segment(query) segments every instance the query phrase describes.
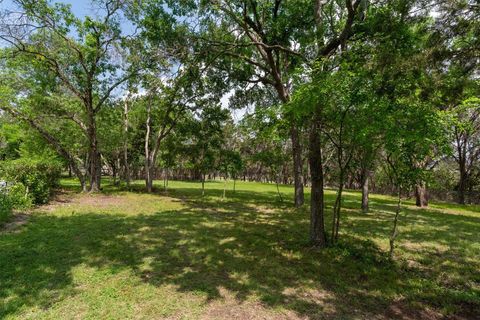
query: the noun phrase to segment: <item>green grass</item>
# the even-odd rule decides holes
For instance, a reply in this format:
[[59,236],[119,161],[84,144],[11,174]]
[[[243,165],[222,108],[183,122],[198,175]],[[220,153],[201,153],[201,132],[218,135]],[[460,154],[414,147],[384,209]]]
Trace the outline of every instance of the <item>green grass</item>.
[[[371,199],[371,213],[363,214],[358,210],[360,195],[354,191],[345,194],[340,244],[320,251],[308,245],[308,208],[294,210],[291,201],[293,189],[289,186],[280,186],[286,202],[279,202],[274,185],[257,183],[237,182],[237,191],[233,194],[231,181],[225,201],[221,199],[223,182],[207,182],[206,198],[201,197],[200,182],[170,182],[168,191],[150,195],[141,192],[142,182],[137,182],[130,193],[105,184],[103,194],[93,195],[73,193],[79,186],[72,180],[65,179],[61,184],[70,191],[60,197],[61,201],[35,210],[28,224],[17,230],[0,233],[0,319],[211,319],[279,318],[342,319],[439,318],[446,316],[478,317],[480,313],[480,211],[478,207],[436,203],[428,209],[417,209],[408,201],[401,216],[398,244],[394,262],[387,259],[388,237],[391,230],[395,200],[387,196],[373,195]],[[327,191],[327,210],[330,214],[334,191]]]

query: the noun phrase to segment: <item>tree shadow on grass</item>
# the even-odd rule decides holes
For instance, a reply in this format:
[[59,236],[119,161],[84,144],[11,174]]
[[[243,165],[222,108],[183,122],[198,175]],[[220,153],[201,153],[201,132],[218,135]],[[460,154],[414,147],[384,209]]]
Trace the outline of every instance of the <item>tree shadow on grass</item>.
[[[129,269],[143,281],[158,286],[168,284],[176,286],[180,292],[203,292],[209,300],[221,299],[220,287],[234,293],[236,300],[243,301],[253,295],[258,296],[266,305],[273,306],[283,305],[301,315],[312,316],[319,314],[324,306],[330,304],[341,310],[346,307],[336,295],[349,294],[351,290],[358,291],[351,285],[372,273],[382,273],[382,278],[375,275],[373,279],[393,278],[394,267],[384,268],[371,268],[380,255],[373,246],[361,249],[366,251],[365,255],[352,256],[342,251],[346,248],[329,249],[319,252],[306,249],[302,240],[296,238],[297,232],[287,233],[289,226],[280,227],[277,223],[254,223],[233,212],[216,213],[185,209],[181,211],[167,211],[152,215],[142,215],[134,217],[88,213],[62,217],[43,215],[36,216],[28,227],[19,234],[9,235],[3,240],[0,255],[1,285],[0,298],[4,301],[0,309],[0,315],[5,316],[13,314],[23,305],[47,307],[67,294],[74,294],[72,268],[81,264],[96,268]],[[308,294],[298,290],[326,290],[330,294],[323,299],[310,299]],[[374,261],[366,260],[364,256],[370,256]],[[368,294],[361,294],[362,299],[368,298]],[[371,284],[380,287],[384,284]]]
[[[200,292],[210,300],[222,299],[222,289],[229,290],[240,303],[252,296],[258,297],[266,306],[275,307],[280,306],[308,318],[366,317],[383,315],[400,295],[407,302],[408,316],[423,317],[410,303],[419,303],[437,308],[442,302],[459,306],[464,303],[473,310],[478,309],[480,303],[473,301],[476,293],[469,288],[463,288],[474,297],[470,300],[458,294],[458,288],[439,287],[438,278],[442,268],[426,271],[389,261],[386,256],[373,242],[365,239],[389,233],[390,221],[385,219],[379,221],[355,219],[360,213],[348,213],[348,219],[353,219],[352,227],[345,232],[338,246],[321,250],[310,249],[306,241],[308,230],[308,214],[302,210],[293,214],[272,198],[273,194],[244,191],[238,192],[224,201],[210,198],[204,199],[191,187],[171,191],[169,195],[182,199],[183,207],[177,210],[160,211],[154,214],[124,215],[116,214],[82,213],[65,216],[36,214],[22,232],[6,235],[0,238],[0,311],[0,317],[14,314],[24,305],[45,308],[69,295],[75,295],[72,270],[78,265],[114,270],[129,270],[141,281],[155,286],[174,285],[180,292]],[[441,232],[411,229],[400,236],[413,241],[438,240],[449,244],[451,250],[460,250],[462,246],[449,235],[461,231],[471,223],[478,227],[477,220],[467,221],[462,217],[439,217],[429,212],[419,212],[425,223],[438,223],[433,228],[443,228]],[[451,272],[461,272],[465,258],[460,255]],[[253,204],[278,209],[274,212],[254,209]],[[385,317],[403,317],[401,311]],[[425,257],[438,261],[441,257],[430,257],[428,252]]]

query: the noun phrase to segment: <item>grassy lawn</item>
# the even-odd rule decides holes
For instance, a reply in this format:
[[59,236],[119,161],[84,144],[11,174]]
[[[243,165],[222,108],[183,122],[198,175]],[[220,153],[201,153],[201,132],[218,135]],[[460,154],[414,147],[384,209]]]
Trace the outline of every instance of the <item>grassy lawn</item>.
[[[168,191],[150,195],[142,193],[142,181],[134,186],[140,192],[127,192],[105,185],[103,193],[97,195],[79,194],[73,191],[79,189],[73,180],[63,180],[62,184],[65,191],[51,204],[34,210],[26,224],[13,230],[0,232],[0,319],[357,319],[439,319],[445,316],[456,319],[478,319],[480,312],[480,207],[435,203],[428,209],[417,209],[409,201],[401,216],[398,244],[394,263],[387,259],[388,239],[392,223],[395,200],[387,196],[373,195],[371,199],[371,212],[363,215],[359,209],[360,194],[348,191],[345,197],[339,246],[319,250],[308,247],[308,208],[298,210],[292,209],[292,186],[280,186],[286,202],[280,203],[274,185],[255,183],[237,182],[235,194],[230,181],[225,201],[221,199],[223,182],[208,182],[206,196],[202,199],[199,182],[170,182]],[[334,196],[333,191],[327,191],[328,213]]]

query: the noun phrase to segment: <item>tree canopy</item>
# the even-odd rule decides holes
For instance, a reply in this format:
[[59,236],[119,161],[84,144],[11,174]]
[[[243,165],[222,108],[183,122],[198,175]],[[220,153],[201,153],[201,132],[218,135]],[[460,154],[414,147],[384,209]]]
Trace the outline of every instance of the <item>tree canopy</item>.
[[[363,189],[362,210],[368,212],[368,190],[398,194],[399,198],[415,194],[419,206],[428,205],[428,185],[436,186],[447,172],[456,179],[448,193],[431,190],[443,199],[461,202],[480,202],[479,47],[479,4],[472,0],[444,1],[410,0],[379,1],[359,0],[335,1],[313,0],[290,1],[284,0],[94,1],[95,14],[79,16],[65,3],[48,1],[13,0],[1,13],[0,29],[1,49],[0,94],[1,156],[4,161],[27,157],[59,160],[65,170],[76,175],[84,191],[99,192],[102,175],[112,175],[116,183],[129,184],[131,179],[145,179],[146,191],[154,192],[154,179],[179,179],[207,180],[219,178],[253,180],[294,185],[293,205],[304,206],[304,186],[310,187],[310,241],[314,246],[322,247],[338,242],[344,189]],[[331,233],[326,232],[324,190],[328,187],[336,190]],[[124,32],[126,22],[134,31]]]

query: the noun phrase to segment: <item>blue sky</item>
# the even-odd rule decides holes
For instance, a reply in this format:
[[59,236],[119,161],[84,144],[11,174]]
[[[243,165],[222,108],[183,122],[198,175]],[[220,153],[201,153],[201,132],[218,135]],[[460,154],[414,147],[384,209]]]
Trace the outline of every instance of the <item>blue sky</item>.
[[72,5],[71,6],[72,10],[76,16],[81,17],[83,17],[87,15],[94,15],[90,1],[80,1],[66,0],[64,1],[58,1],[56,2],[60,2]]
[[[87,16],[95,17],[97,14],[97,10],[90,0],[68,0],[54,1],[50,0],[49,3],[62,3],[69,4],[73,13],[79,18],[83,18]],[[0,7],[3,11],[3,9],[13,9],[15,8],[13,4],[12,0],[0,0]],[[122,27],[123,31],[128,34],[133,33],[134,29],[131,23],[127,21],[122,21]]]
[[[58,2],[69,4],[71,5],[71,10],[77,17],[82,18],[86,16],[96,16],[97,10],[92,4],[90,0],[64,0],[60,1],[49,1],[53,3]],[[132,24],[127,21],[122,21],[122,29],[125,34],[130,34],[134,32]],[[11,0],[0,0],[0,9],[14,9],[14,6]],[[235,120],[237,121],[242,118],[246,110],[233,110],[232,114]],[[221,103],[224,108],[227,108],[229,96],[234,92],[230,92],[221,99]]]
[[[56,2],[60,2],[70,4],[72,8],[72,10],[77,16],[82,17],[93,14],[92,9],[92,7],[90,1],[69,0],[66,0],[62,1],[54,1]],[[1,5],[2,9],[5,8],[13,8],[13,5],[11,0],[3,0],[2,2],[1,0]]]

